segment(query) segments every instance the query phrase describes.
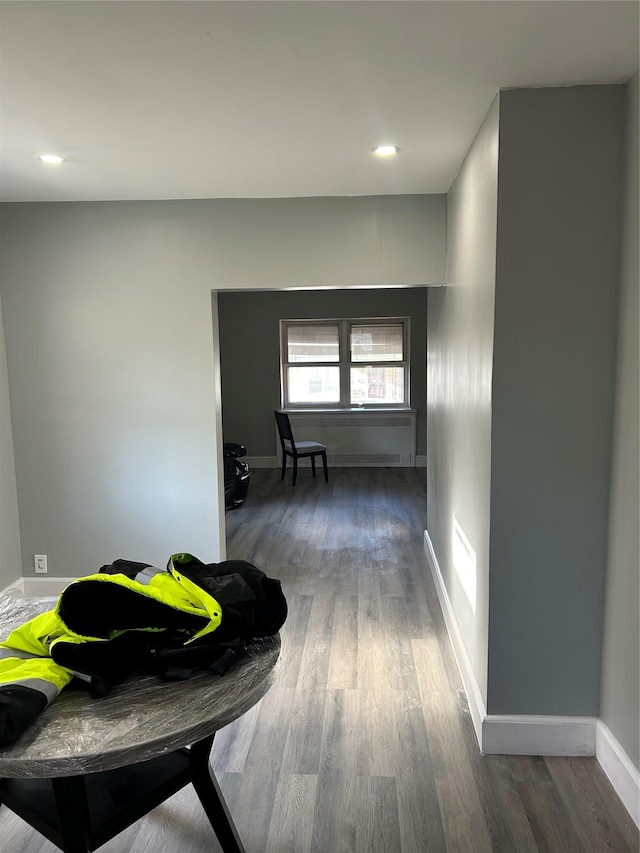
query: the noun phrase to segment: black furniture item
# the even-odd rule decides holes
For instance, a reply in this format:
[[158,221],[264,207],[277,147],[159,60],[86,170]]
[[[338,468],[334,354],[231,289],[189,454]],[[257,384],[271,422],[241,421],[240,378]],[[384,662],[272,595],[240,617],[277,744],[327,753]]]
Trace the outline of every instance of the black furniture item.
[[44,779],[36,778],[0,779],[0,796],[5,805],[66,853],[82,853],[95,850],[188,784],[192,784],[225,853],[244,853],[244,849],[217,781],[209,767],[209,756],[214,738],[214,733],[194,744],[148,761],[97,773]]
[[[14,812],[65,853],[91,853],[188,784],[192,785],[224,853],[244,853],[245,849],[209,761],[215,733],[252,708],[270,689],[280,651],[280,635],[254,642],[225,675],[198,674],[185,681],[166,682],[145,673],[130,677],[100,700],[93,700],[86,689],[68,685],[14,745],[0,749],[0,803]],[[0,594],[0,637],[24,619],[2,619],[12,602]],[[33,617],[32,599],[25,599],[17,604],[27,619]],[[36,613],[50,609],[46,599],[42,599]]]
[[251,477],[251,471],[248,464],[240,459],[246,455],[246,446],[235,443],[223,443],[224,469],[225,510],[235,509],[242,505],[247,495]]
[[325,482],[328,482],[328,470],[327,466],[326,445],[313,441],[303,441],[295,442],[288,414],[275,410],[275,415],[282,451],[282,469],[281,480],[284,480],[287,455],[293,459],[293,469],[292,486],[296,484],[298,465],[298,458],[310,457],[313,476],[316,477],[315,457],[321,455],[324,472]]

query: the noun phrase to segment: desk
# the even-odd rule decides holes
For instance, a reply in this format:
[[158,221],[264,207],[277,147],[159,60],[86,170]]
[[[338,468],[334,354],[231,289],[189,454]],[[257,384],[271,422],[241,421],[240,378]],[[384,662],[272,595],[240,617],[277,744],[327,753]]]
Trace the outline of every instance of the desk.
[[[225,853],[243,853],[243,847],[209,763],[209,755],[216,732],[255,705],[270,688],[280,649],[279,636],[259,642],[223,676],[201,674],[181,682],[164,683],[152,675],[132,676],[102,699],[93,700],[83,688],[67,687],[15,744],[0,751],[0,800],[66,853],[87,853],[99,847],[191,782]],[[0,600],[0,637],[4,637],[14,625],[50,608],[51,602],[40,604],[25,598],[24,603]]]

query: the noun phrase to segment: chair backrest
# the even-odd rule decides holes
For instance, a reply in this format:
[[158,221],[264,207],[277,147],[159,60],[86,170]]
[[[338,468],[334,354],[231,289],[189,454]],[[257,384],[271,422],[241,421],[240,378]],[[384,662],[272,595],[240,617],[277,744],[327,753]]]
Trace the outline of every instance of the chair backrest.
[[279,411],[274,411],[281,443],[285,447],[285,441],[292,450],[295,445],[291,425],[287,414]]

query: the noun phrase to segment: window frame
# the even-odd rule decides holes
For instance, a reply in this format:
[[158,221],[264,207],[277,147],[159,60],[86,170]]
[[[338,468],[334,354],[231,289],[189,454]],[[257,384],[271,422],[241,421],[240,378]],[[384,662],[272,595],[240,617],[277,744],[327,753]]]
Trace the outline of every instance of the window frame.
[[[371,410],[390,409],[399,410],[410,409],[410,316],[398,317],[367,317],[283,319],[279,321],[281,396],[281,409],[290,411],[301,410]],[[404,367],[403,401],[394,403],[385,402],[375,403],[351,403],[351,368],[368,366],[379,368],[392,367]],[[389,325],[402,325],[403,360],[383,361],[353,361],[351,350],[351,331],[354,326]],[[328,361],[298,362],[288,361],[288,330],[292,326],[338,326],[339,355],[337,361]],[[289,402],[288,368],[301,367],[339,367],[339,402]]]

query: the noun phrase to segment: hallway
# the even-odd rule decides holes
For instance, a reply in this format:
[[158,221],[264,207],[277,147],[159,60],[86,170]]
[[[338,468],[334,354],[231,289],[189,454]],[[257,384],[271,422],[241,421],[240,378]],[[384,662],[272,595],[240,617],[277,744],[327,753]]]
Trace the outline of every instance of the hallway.
[[[260,704],[218,734],[212,760],[247,853],[592,853],[638,851],[638,832],[594,759],[481,756],[423,549],[425,469],[331,469],[329,485],[302,467],[295,489],[274,470],[255,469],[245,505],[227,514],[228,558],[246,559],[281,580],[289,603],[289,617],[282,631],[282,653],[275,685]],[[104,853],[215,853],[220,850],[193,791],[187,788],[100,849]],[[56,848],[4,809],[0,809],[0,850],[10,853],[55,853]]]
[[[229,557],[247,559],[282,580],[291,610],[283,632],[283,659],[277,684],[263,703],[271,708],[268,720],[260,710],[244,774],[225,777],[239,787],[233,801],[240,829],[250,851],[304,851],[418,853],[508,851],[519,853],[620,850],[638,850],[637,830],[618,801],[595,759],[480,756],[462,687],[422,545],[426,514],[424,469],[331,469],[329,487],[303,469],[294,490],[273,471],[255,470],[246,506],[227,515]],[[233,772],[220,742],[215,753],[217,770]],[[252,819],[244,827],[240,806],[248,797]],[[260,833],[270,823],[267,847],[262,847]],[[265,766],[264,751],[275,758]]]

